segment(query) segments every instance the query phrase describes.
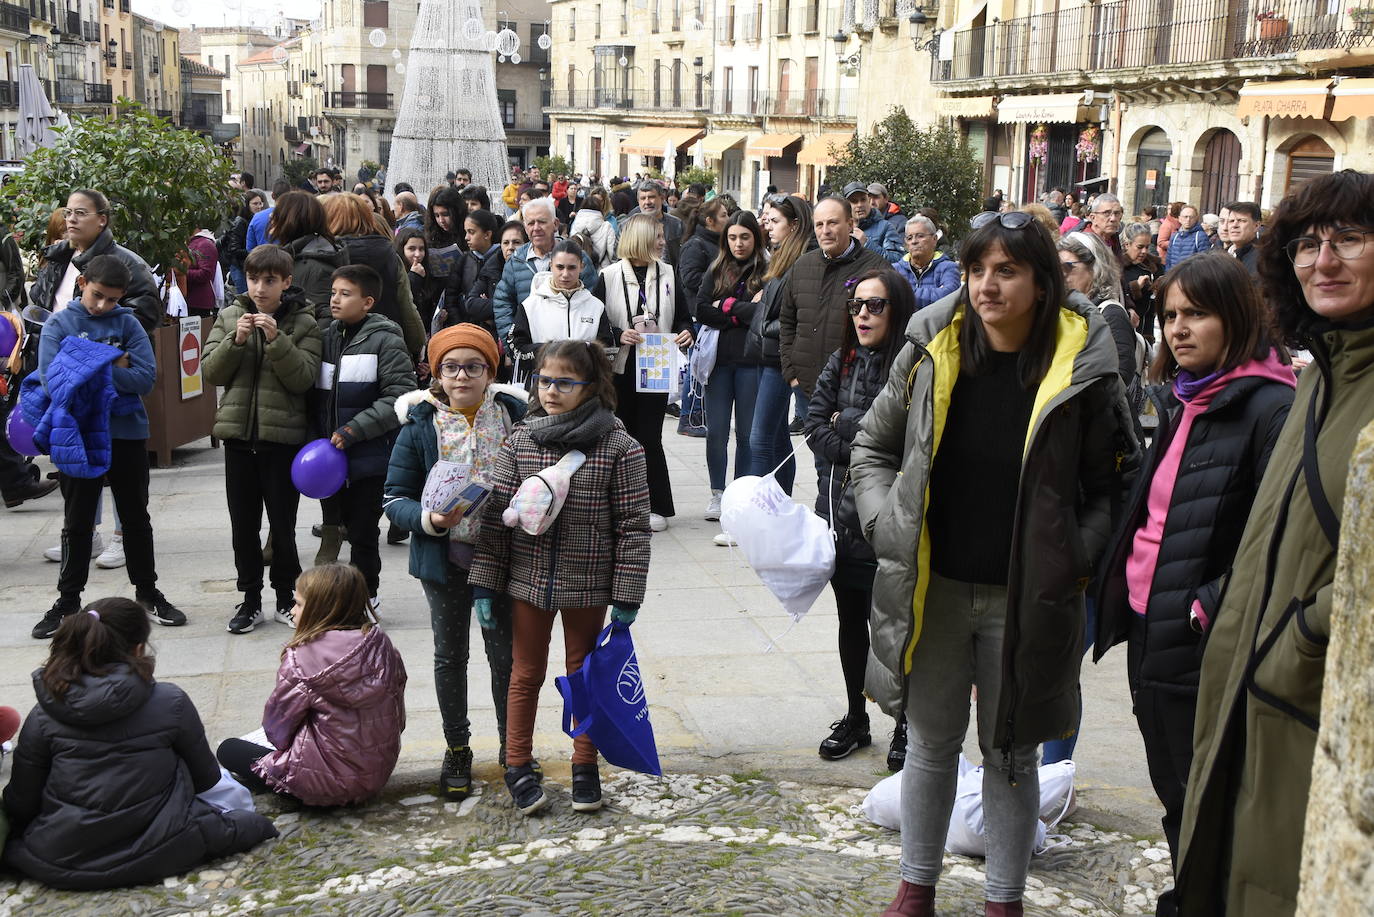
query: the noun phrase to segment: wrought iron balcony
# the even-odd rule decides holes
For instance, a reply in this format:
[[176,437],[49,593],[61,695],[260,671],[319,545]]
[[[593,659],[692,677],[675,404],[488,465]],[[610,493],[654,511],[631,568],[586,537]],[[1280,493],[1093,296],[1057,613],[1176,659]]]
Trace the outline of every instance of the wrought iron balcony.
[[112,103],[113,99],[112,88],[110,84],[96,83],[85,83],[85,98],[87,103]]
[[20,33],[26,37],[29,35],[29,23],[30,15],[27,7],[5,2],[0,4],[0,29]]
[[338,109],[362,109],[391,110],[393,102],[393,93],[387,93],[344,91],[327,93],[326,107]]

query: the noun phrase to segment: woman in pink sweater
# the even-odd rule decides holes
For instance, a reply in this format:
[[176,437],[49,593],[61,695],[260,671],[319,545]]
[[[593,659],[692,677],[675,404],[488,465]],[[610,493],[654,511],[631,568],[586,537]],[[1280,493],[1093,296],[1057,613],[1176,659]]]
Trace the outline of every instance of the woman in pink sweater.
[[[1224,253],[1208,253],[1185,260],[1158,282],[1156,304],[1164,343],[1150,369],[1151,379],[1162,384],[1151,391],[1160,420],[1146,465],[1137,481],[1100,576],[1095,660],[1120,641],[1128,644],[1128,676],[1153,786],[1165,810],[1162,827],[1175,858],[1189,769],[1202,647],[1266,464],[1294,397],[1295,377],[1285,351],[1274,343],[1258,293],[1244,267]],[[1172,889],[1162,894],[1159,914],[1172,913]]]

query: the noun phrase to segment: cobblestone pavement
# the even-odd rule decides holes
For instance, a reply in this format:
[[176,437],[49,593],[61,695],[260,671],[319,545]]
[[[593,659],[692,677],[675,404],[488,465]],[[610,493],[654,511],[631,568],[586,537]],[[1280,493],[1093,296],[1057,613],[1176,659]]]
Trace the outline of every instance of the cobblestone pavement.
[[[539,916],[550,915],[874,915],[883,909],[897,885],[898,834],[867,823],[860,810],[863,789],[807,786],[754,773],[718,776],[674,775],[659,779],[615,771],[605,780],[606,809],[590,816],[571,812],[562,775],[550,773],[551,807],[527,819],[489,782],[483,794],[461,803],[442,803],[430,792],[396,795],[359,808],[291,811],[268,808],[283,835],[246,854],[216,862],[157,886],[98,893],[57,892],[27,881],[0,880],[0,915],[336,915],[351,917],[436,914]],[[1168,881],[1168,855],[1162,844],[1078,822],[1059,826],[1068,842],[1034,859],[1026,898],[1028,915],[1067,917],[1153,913],[1156,890]],[[982,914],[982,862],[948,855],[937,902],[942,916]]]

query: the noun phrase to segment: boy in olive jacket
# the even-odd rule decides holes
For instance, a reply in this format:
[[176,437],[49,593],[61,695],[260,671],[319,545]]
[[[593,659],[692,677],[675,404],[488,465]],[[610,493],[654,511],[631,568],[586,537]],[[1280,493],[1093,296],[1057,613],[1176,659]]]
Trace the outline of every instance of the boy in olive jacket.
[[275,618],[293,627],[294,583],[301,571],[295,541],[295,526],[300,495],[291,478],[291,465],[300,446],[306,441],[309,422],[307,396],[317,378],[321,361],[322,339],[310,305],[299,288],[292,286],[293,256],[278,245],[261,245],[248,254],[244,264],[248,290],[220,313],[204,348],[202,364],[206,382],[224,387],[213,432],[224,444],[226,488],[238,589],[244,595],[227,626],[229,633],[246,634],[262,622],[263,551],[259,536],[264,506],[269,520],[271,548],[270,582],[275,594]]

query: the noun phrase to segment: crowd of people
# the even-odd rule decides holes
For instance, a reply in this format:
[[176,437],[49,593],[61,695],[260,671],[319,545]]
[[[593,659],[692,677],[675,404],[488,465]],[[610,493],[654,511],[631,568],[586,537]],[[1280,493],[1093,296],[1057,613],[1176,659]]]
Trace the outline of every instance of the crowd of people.
[[[555,617],[561,618],[567,671],[578,669],[609,617],[630,626],[643,603],[652,539],[676,514],[663,428],[702,439],[711,497],[701,516],[716,522],[729,479],[770,473],[790,495],[799,474],[791,435],[804,435],[817,475],[816,511],[834,531],[839,672],[847,709],[817,748],[830,761],[873,743],[868,699],[894,720],[886,760],[902,777],[902,881],[886,917],[932,915],[972,692],[984,769],[988,915],[1020,915],[1038,815],[1038,764],[1072,757],[1081,725],[1080,659],[1125,642],[1129,688],[1177,877],[1158,914],[1292,914],[1310,764],[1316,738],[1346,463],[1374,405],[1363,393],[1374,298],[1374,176],[1342,171],[1298,186],[1270,213],[1238,200],[1213,219],[1187,203],[1125,217],[1117,196],[1051,190],[1021,208],[995,194],[967,227],[948,227],[934,209],[898,206],[883,184],[855,182],[810,197],[771,190],[756,211],[706,187],[516,171],[495,199],[462,168],[426,194],[373,181],[343,192],[327,169],[307,188],[260,190],[239,174],[242,205],[221,234],[197,233],[176,276],[190,309],[214,317],[202,358],[205,382],[221,390],[217,420],[239,593],[227,630],[246,634],[272,618],[293,630],[263,716],[268,745],[228,738],[217,762],[246,786],[323,806],[363,800],[383,787],[399,754],[406,666],[377,623],[383,515],[430,607],[435,679],[446,749],[438,784],[450,800],[473,793],[467,667],[472,617],[483,636],[507,789],[526,815],[549,805],[531,736]],[[148,265],[115,242],[109,203],[97,189],[75,189],[27,298],[52,315],[9,368],[60,473],[55,484],[5,446],[0,451],[7,507],[62,489],[64,516],[56,601],[32,632],[52,642],[3,798],[11,833],[4,863],[51,884],[80,889],[156,879],[271,836],[271,822],[197,801],[219,778],[202,726],[185,694],[152,678],[147,619],[175,627],[187,617],[158,590],[142,398],[156,382],[148,334],[163,318]],[[317,437],[344,454],[347,483],[324,500],[315,564],[302,564],[294,535],[301,494],[291,476],[296,453]],[[82,602],[106,482],[134,598]],[[683,354],[678,396],[636,385],[636,347],[662,333]],[[123,784],[93,795],[80,787],[97,747],[115,733],[142,737]],[[430,506],[425,485],[439,463],[460,465],[491,494],[476,512]],[[592,812],[603,804],[596,749],[584,734],[572,746],[572,808]],[[522,482],[571,461],[570,492],[557,515],[522,501]],[[224,298],[193,292],[205,273]],[[75,865],[100,850],[101,871]]]

